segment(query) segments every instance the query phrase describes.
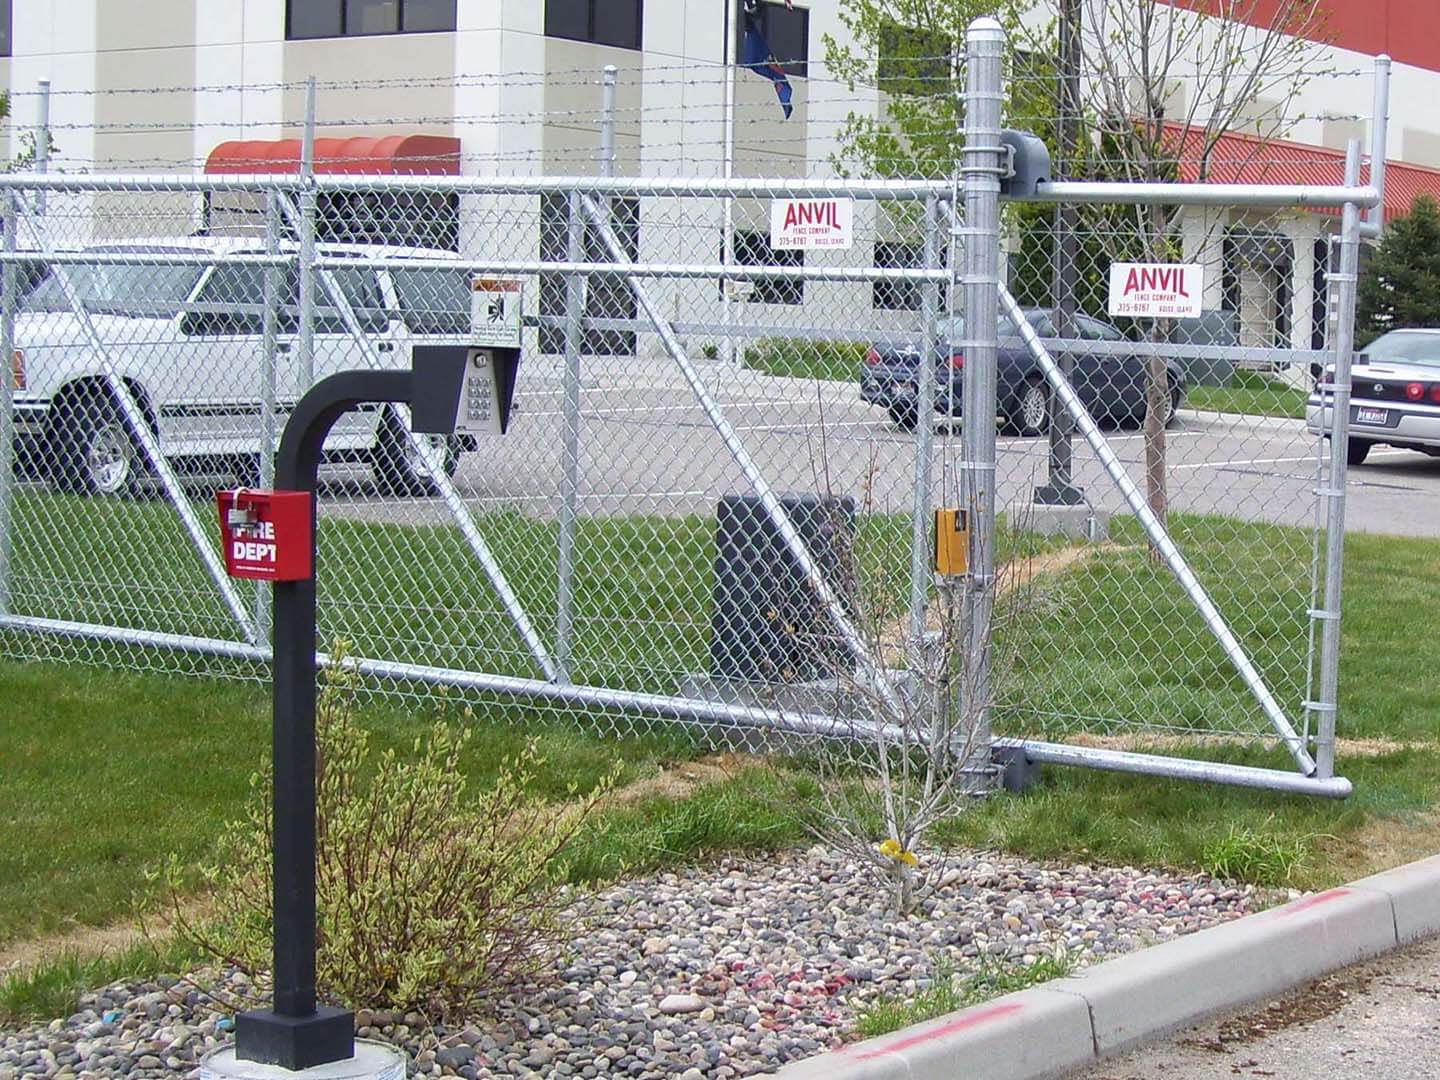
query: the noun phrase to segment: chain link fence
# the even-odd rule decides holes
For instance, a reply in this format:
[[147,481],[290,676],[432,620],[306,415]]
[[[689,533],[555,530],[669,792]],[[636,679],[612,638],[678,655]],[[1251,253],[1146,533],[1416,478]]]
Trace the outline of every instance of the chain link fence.
[[[523,355],[509,434],[481,439],[414,437],[403,409],[381,406],[348,415],[331,435],[318,503],[321,644],[342,640],[377,692],[410,696],[452,685],[523,717],[554,712],[628,734],[680,719],[703,739],[733,739],[738,728],[863,735],[944,620],[956,594],[933,574],[933,509],[971,510],[970,656],[987,658],[984,740],[1047,760],[1339,793],[1332,781],[1334,674],[1322,646],[1337,629],[1337,462],[1304,409],[1321,372],[1349,361],[1356,231],[1362,194],[1356,172],[1313,188],[1240,186],[1168,198],[1054,183],[1042,201],[1003,201],[993,223],[967,217],[967,203],[997,176],[998,130],[973,128],[965,161],[934,180],[775,179],[708,179],[310,175],[103,175],[6,178],[0,338],[12,362],[0,442],[0,637],[7,655],[254,680],[266,678],[268,587],[227,578],[216,543],[214,492],[273,483],[272,444],[295,402],[316,379],[346,368],[405,368],[416,344],[465,344],[484,331],[497,292],[520,283]],[[1111,315],[1117,265],[1136,264],[1130,292],[1191,292],[1199,316]],[[783,247],[771,215],[789,210],[849,238],[844,247]],[[1247,766],[1186,762],[1193,749],[1215,742],[1278,747]],[[595,133],[607,175],[617,154],[613,127]],[[1345,229],[1304,207],[1346,204]],[[1156,264],[1187,268],[1184,282],[1153,279]]]

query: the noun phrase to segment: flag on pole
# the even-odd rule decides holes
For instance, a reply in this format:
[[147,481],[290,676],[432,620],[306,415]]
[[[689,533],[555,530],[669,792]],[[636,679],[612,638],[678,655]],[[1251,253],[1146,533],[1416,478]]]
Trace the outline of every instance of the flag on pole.
[[[793,91],[785,71],[776,61],[771,49],[755,19],[751,5],[746,3],[744,13],[744,33],[742,47],[741,64],[753,72],[772,81],[785,118],[789,119],[793,112],[792,100]],[[787,0],[787,8],[793,9],[791,0]]]

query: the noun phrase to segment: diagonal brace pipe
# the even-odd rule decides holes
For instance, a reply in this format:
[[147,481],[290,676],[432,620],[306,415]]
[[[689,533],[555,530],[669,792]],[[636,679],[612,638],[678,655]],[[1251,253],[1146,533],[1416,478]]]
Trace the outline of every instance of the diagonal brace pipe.
[[[844,604],[826,579],[785,510],[688,357],[670,325],[640,278],[626,273],[626,281],[696,396],[697,400],[751,486],[788,549],[801,568],[807,580],[857,664],[894,718],[904,718],[905,711],[882,667],[871,654],[869,646],[845,610]],[[583,194],[584,207],[619,270],[624,273],[632,264],[593,196]]]
[[1316,774],[1316,765],[1296,731],[1198,578],[1104,437],[1080,399],[1008,290],[1002,284],[998,291],[1001,306],[1018,330],[1060,401],[1131,508],[1149,538],[1204,619],[1211,632],[1259,704],[1305,776]]
[[[546,678],[551,681],[561,680],[561,669],[550,654],[490,548],[450,477],[436,458],[424,437],[414,433],[406,422],[404,434],[417,458],[429,472],[438,492],[460,529],[465,541],[480,564],[512,623]],[[362,328],[351,304],[329,269],[322,269],[318,276],[351,337],[362,349],[369,367],[379,370],[385,369],[374,346]],[[293,213],[294,207],[281,195],[288,215]]]
[[[96,329],[74,284],[69,269],[57,261],[51,268],[80,327],[86,343],[98,361],[108,389],[119,406],[127,424],[173,505],[194,547],[232,616],[247,641],[257,645],[261,643],[256,625],[225,569],[207,531],[202,526],[176,474],[162,451],[158,437],[129,385],[120,375],[110,357],[107,344]],[[53,252],[46,227],[21,208],[21,215],[34,238],[35,246],[43,253]]]

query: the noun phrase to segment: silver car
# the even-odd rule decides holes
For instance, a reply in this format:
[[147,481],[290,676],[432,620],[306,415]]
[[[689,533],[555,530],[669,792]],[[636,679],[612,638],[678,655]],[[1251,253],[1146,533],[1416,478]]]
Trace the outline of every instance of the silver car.
[[[1350,465],[1362,465],[1371,447],[1379,443],[1440,457],[1440,329],[1395,329],[1374,340],[1357,355],[1352,369],[1349,437],[1346,457]],[[1323,407],[1318,389],[1309,396],[1306,424],[1311,432],[1322,433],[1322,420],[1329,421],[1329,407]],[[1325,368],[1324,379],[1333,377],[1333,367]]]

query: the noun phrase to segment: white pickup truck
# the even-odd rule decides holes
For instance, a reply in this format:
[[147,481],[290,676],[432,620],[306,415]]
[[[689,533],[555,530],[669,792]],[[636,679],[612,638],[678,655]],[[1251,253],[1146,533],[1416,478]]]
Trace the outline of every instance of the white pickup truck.
[[[94,261],[63,262],[70,289],[62,282],[58,258],[24,298],[15,321],[14,408],[20,455],[62,490],[100,495],[131,495],[146,483],[146,456],[107,380],[107,369],[126,383],[156,435],[164,457],[181,473],[231,472],[248,484],[257,480],[267,371],[263,341],[267,266],[222,261],[226,256],[264,255],[263,241],[202,236],[124,241],[93,246]],[[346,315],[316,274],[312,368],[314,380],[346,368],[409,368],[413,342],[464,342],[471,328],[471,294],[467,272],[433,265],[459,257],[443,250],[323,243],[317,253],[337,266],[327,271],[345,298],[368,348],[347,327]],[[405,434],[403,415],[387,405],[342,417],[326,444],[326,460],[370,466],[382,490],[399,494],[430,494],[432,475]],[[273,272],[277,289],[274,389],[278,430],[306,387],[300,362],[298,276],[293,267]],[[453,474],[461,451],[475,448],[460,438],[431,442],[432,460]],[[428,265],[386,269],[370,265],[377,260],[424,260]],[[74,310],[81,303],[94,334]]]

